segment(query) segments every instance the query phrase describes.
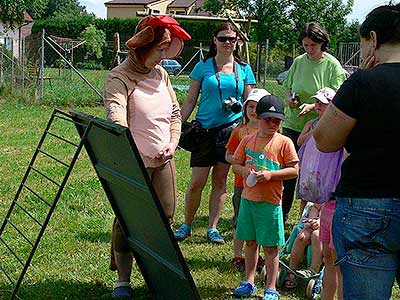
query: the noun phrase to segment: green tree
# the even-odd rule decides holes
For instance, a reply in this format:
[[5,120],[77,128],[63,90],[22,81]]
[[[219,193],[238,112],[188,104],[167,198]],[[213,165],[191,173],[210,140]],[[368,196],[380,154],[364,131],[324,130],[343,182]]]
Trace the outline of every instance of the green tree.
[[0,15],[0,19],[3,23],[12,28],[18,25],[23,23],[24,19],[24,12],[27,12],[34,18],[40,17],[44,10],[47,4],[48,0],[0,0],[0,4],[1,10]]
[[331,38],[331,48],[335,49],[337,42],[345,28],[347,23],[346,16],[351,13],[354,2],[353,0],[321,0],[317,1],[313,0],[294,0],[291,4],[289,14],[289,18],[291,21],[293,26],[286,36],[288,44],[292,44],[296,42],[298,34],[305,23],[310,22],[318,22],[327,30]]
[[73,18],[79,16],[85,16],[90,15],[94,17],[94,15],[87,12],[85,6],[80,5],[79,0],[48,0],[47,6],[42,16],[43,19],[54,18]]
[[343,31],[340,35],[338,40],[341,42],[354,42],[359,41],[359,34],[360,24],[358,20],[354,20],[350,23],[346,24],[346,25]]
[[105,33],[101,30],[96,29],[95,25],[90,25],[82,32],[81,37],[85,42],[85,48],[86,48],[89,55],[98,59],[102,58],[102,50],[105,45]]
[[293,44],[297,44],[297,37],[303,25],[307,22],[313,21],[322,24],[331,35],[331,44],[333,48],[335,47],[340,35],[346,27],[346,17],[352,10],[354,0],[250,0],[232,0],[228,1],[222,0],[206,0],[205,9],[214,13],[224,14],[224,12],[234,11],[242,17],[255,19],[259,22],[253,26],[255,40],[259,42],[268,38],[272,46],[281,41],[285,47],[286,52],[291,52]]
[[221,15],[234,13],[240,17],[254,19],[258,21],[258,23],[251,25],[253,26],[252,30],[255,36],[256,41],[265,41],[267,37],[273,42],[277,41],[280,35],[284,32],[287,27],[287,7],[289,3],[289,0],[253,0],[255,1],[241,0],[222,1],[218,0],[206,0],[204,7],[204,9],[213,13]]

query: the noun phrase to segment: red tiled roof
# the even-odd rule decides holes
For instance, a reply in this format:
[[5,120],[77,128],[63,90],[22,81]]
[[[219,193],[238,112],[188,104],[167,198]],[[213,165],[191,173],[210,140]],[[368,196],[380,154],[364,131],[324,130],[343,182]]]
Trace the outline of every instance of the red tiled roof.
[[104,2],[105,6],[110,5],[118,5],[123,4],[127,5],[132,4],[130,5],[141,4],[148,4],[159,1],[157,0],[110,0],[112,1]]
[[195,3],[197,1],[195,0],[175,0],[170,4],[168,5],[168,9],[169,8],[184,7],[185,8],[189,7]]
[[196,0],[195,2],[195,6],[190,13],[190,15],[201,16],[207,16],[209,17],[214,16],[218,16],[216,15],[215,15],[210,12],[206,11],[203,9],[205,2],[205,0]]
[[25,22],[33,22],[34,21],[30,15],[26,12],[24,12],[24,18]]
[[[26,12],[24,12],[24,21],[27,22],[32,22],[34,21],[30,15]],[[2,9],[0,6],[0,14],[2,10]]]

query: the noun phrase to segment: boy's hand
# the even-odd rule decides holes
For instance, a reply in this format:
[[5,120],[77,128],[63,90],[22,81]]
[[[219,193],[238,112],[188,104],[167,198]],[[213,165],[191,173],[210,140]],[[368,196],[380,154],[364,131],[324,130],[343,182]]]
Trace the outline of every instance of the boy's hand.
[[244,167],[242,167],[242,169],[241,176],[246,179],[249,175],[251,173],[251,169]]
[[259,182],[270,181],[272,176],[272,175],[271,171],[263,170],[261,171],[257,171],[255,172],[256,176],[256,180]]

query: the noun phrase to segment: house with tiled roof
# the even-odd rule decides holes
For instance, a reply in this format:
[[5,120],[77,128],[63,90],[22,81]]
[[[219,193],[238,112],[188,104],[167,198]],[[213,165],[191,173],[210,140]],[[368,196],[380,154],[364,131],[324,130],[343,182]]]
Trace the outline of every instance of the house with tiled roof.
[[199,16],[213,16],[211,13],[204,11],[203,7],[205,0],[112,0],[104,3],[107,9],[107,19],[114,18],[130,18],[148,15],[176,15]]
[[[0,19],[0,43],[5,45],[7,49],[13,53],[13,56],[17,58],[20,57],[21,47],[21,41],[28,36],[31,35],[33,23],[34,20],[32,18],[26,11],[24,14],[23,24],[19,24],[15,23],[10,26],[10,24],[5,24]],[[0,10],[1,13],[1,7]]]

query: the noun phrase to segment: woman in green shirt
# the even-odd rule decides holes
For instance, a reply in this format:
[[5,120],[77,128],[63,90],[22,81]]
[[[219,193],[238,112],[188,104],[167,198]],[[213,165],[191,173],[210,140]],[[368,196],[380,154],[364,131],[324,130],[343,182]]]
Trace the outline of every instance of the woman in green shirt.
[[[314,101],[310,97],[323,87],[329,87],[335,90],[339,88],[346,78],[344,70],[338,60],[326,51],[329,41],[329,35],[319,24],[312,22],[305,24],[298,38],[298,42],[304,49],[306,53],[296,57],[283,84],[286,89],[285,96],[285,111],[286,119],[283,125],[283,134],[291,138],[297,147],[297,140],[304,126],[309,120],[318,117],[314,111]],[[283,212],[285,221],[287,220],[293,201],[296,179],[284,181],[284,187],[282,203]]]

